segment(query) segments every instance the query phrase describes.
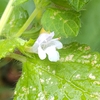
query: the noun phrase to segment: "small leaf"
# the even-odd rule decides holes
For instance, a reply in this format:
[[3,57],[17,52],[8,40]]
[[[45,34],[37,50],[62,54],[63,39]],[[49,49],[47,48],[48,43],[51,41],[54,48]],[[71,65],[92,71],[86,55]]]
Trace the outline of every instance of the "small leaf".
[[79,31],[80,26],[80,22],[79,18],[80,14],[73,11],[63,11],[55,9],[50,9],[46,10],[46,11],[43,15],[41,22],[45,30],[50,31],[54,31],[56,34],[56,36],[61,36],[66,37],[73,36],[77,36],[77,35]]
[[91,52],[89,46],[83,45],[77,43],[73,43],[68,45],[66,45],[61,51],[60,49],[61,58],[59,62],[53,63],[47,60],[41,61],[39,58],[35,59],[36,57],[32,59],[28,59],[23,65],[23,73],[16,87],[15,92],[15,96],[14,100],[99,100],[100,96],[100,54]]
[[72,4],[73,8],[74,8],[78,11],[81,10],[84,5],[90,1],[91,0],[68,0],[71,6]]

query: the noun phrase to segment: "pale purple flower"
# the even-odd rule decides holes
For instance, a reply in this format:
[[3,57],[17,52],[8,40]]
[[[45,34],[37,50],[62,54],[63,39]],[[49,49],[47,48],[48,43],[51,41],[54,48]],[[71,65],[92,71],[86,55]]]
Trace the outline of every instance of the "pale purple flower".
[[46,58],[46,55],[48,55],[48,59],[51,61],[55,62],[59,60],[60,56],[58,51],[55,49],[61,49],[63,46],[61,42],[60,43],[59,38],[57,38],[53,39],[54,35],[54,32],[49,33],[51,34],[45,33],[40,34],[40,35],[34,44],[31,49],[32,52],[37,53],[40,59],[42,60]]

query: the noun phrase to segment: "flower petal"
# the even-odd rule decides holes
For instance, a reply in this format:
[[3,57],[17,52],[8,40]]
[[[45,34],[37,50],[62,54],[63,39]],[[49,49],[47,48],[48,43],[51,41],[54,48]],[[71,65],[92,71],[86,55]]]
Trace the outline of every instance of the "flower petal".
[[59,41],[57,39],[53,39],[47,43],[47,47],[51,46],[55,46],[58,50],[59,49],[63,48],[63,44]]
[[48,33],[44,33],[40,34],[37,40],[36,39],[36,43],[40,44],[44,42],[47,42],[53,38],[54,34],[54,32],[53,32],[49,34]]
[[41,60],[45,59],[46,58],[46,54],[44,50],[43,52],[43,50],[40,45],[38,48],[38,55]]
[[54,41],[56,48],[59,49],[63,48],[63,44],[59,41]]
[[51,40],[54,36],[54,32],[51,32],[50,34]]
[[46,40],[47,37],[48,39],[49,34],[43,33],[42,34],[41,33],[36,41],[37,44],[38,42],[39,46],[42,42]]
[[63,45],[59,40],[59,38],[53,39],[52,39],[54,36],[54,32],[49,33],[51,34],[45,33],[40,34],[40,35],[34,44],[31,49],[32,52],[37,53],[38,53],[39,58],[43,60],[44,59],[46,58],[46,53],[48,55],[48,59],[51,61],[55,62],[59,60],[60,56],[59,57],[59,52],[55,49],[60,49],[64,46]]
[[45,52],[47,53],[48,57],[49,60],[54,62],[58,61],[60,56],[59,57],[59,52],[57,51],[56,50],[55,46],[49,46],[51,47],[46,48]]
[[35,53],[38,53],[38,50],[39,44],[35,42],[34,45],[33,45],[31,50]]

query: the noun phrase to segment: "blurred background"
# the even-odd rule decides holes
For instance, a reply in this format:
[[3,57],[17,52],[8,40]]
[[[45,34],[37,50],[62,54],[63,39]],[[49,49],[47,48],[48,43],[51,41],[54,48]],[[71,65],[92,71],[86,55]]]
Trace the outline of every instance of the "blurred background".
[[[99,12],[100,8],[100,0],[90,0],[90,1],[84,8],[81,12],[81,26],[80,31],[77,37],[70,38],[64,39],[63,40],[64,43],[77,42],[81,43],[82,44],[86,44],[90,46],[92,50],[92,51],[99,52],[100,52],[100,38],[99,40],[100,32],[100,10]],[[13,93],[16,83],[18,80],[21,74],[21,69],[22,65],[21,62],[19,62],[13,59],[9,58],[4,58],[0,60],[0,100],[13,100]],[[29,0],[29,2],[24,4],[25,5],[23,5],[28,12],[30,15],[31,13],[34,8],[35,7],[31,6],[32,4],[32,0]],[[0,18],[7,4],[8,0],[0,0]]]
[[95,0],[97,1],[93,0],[90,0],[88,4],[85,6],[81,12],[81,26],[80,31],[77,37],[71,38],[66,39],[64,42],[67,43],[75,41],[80,43],[82,44],[86,44],[90,46],[93,52],[94,51],[100,52],[100,11],[99,13],[100,7],[100,0]]

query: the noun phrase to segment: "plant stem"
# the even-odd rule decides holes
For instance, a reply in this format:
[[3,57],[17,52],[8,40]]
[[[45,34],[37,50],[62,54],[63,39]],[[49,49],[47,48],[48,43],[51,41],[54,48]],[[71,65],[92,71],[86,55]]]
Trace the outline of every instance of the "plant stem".
[[14,0],[9,0],[8,4],[0,20],[0,36],[2,33],[2,31],[4,27],[6,24],[6,23],[8,20],[12,11],[14,7],[12,5]]
[[22,34],[27,28],[34,18],[35,18],[39,11],[39,8],[36,8],[28,19],[22,27],[18,32],[16,35],[18,37],[22,35]]
[[23,56],[15,53],[11,53],[11,54],[7,56],[10,57],[22,62],[25,62],[26,60],[27,59]]

